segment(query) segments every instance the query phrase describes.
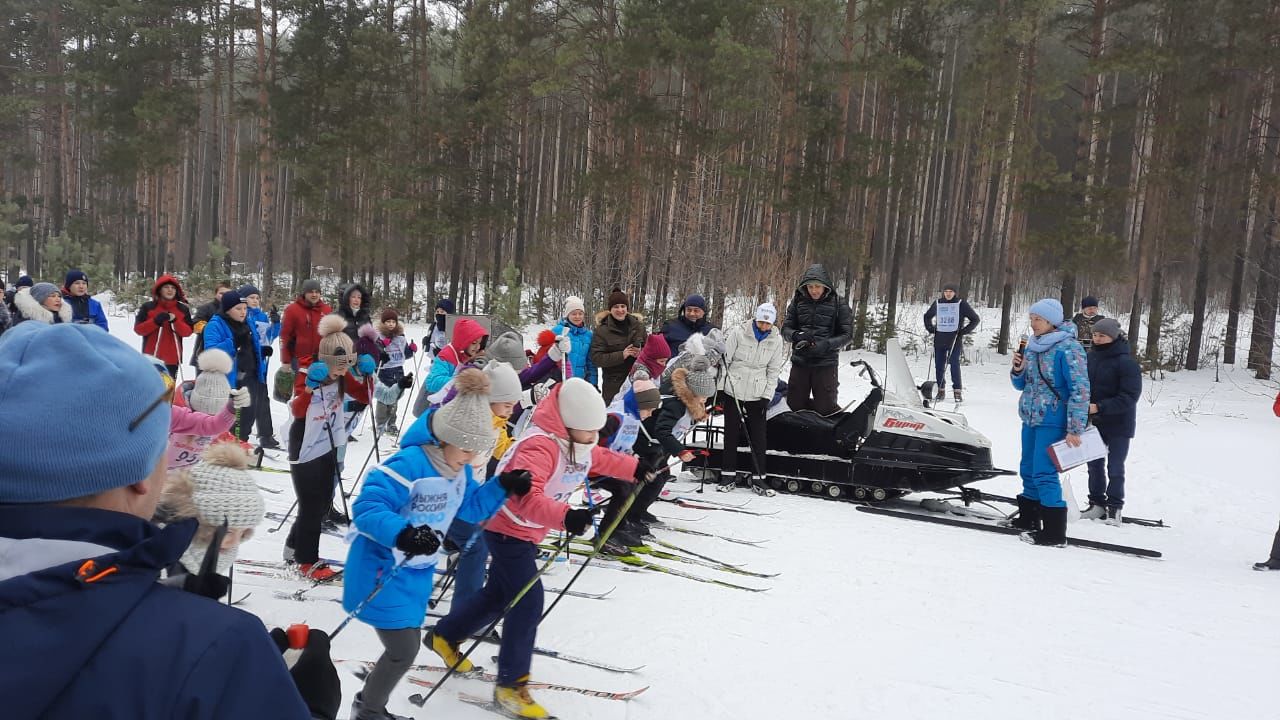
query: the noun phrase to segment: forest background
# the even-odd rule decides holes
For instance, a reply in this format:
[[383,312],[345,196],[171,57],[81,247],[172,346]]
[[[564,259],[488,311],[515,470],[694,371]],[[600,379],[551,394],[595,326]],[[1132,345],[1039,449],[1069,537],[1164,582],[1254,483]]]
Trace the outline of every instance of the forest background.
[[303,277],[363,282],[383,305],[429,309],[438,295],[457,298],[460,310],[546,321],[570,292],[598,307],[615,283],[632,293],[636,310],[659,322],[691,291],[705,294],[717,319],[733,298],[770,299],[784,307],[807,263],[823,262],[857,313],[856,346],[919,323],[900,306],[930,300],[944,282],[958,282],[972,302],[1004,310],[990,343],[1002,353],[1028,300],[1058,296],[1071,314],[1084,294],[1099,296],[1111,315],[1128,315],[1128,333],[1148,367],[1190,368],[1238,359],[1270,378],[1280,270],[1280,0],[402,0],[0,0],[0,270],[11,284],[21,272],[56,281],[73,265],[123,298],[144,297],[157,273],[178,271],[199,295],[221,277],[254,278],[268,297],[283,304]]

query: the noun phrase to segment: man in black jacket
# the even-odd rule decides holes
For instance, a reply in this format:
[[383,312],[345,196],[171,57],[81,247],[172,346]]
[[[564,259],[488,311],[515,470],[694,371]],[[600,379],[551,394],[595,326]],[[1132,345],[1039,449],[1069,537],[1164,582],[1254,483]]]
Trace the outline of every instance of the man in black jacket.
[[958,296],[958,285],[948,282],[943,289],[942,297],[935,301],[924,315],[924,327],[934,338],[935,367],[936,371],[936,400],[944,400],[946,383],[945,375],[946,367],[950,365],[955,402],[962,401],[962,390],[960,360],[963,350],[963,336],[973,331],[979,324],[980,318],[967,302]]
[[811,409],[826,417],[840,410],[837,400],[839,353],[852,337],[852,312],[848,305],[840,300],[823,266],[815,264],[810,266],[802,278],[788,307],[782,333],[785,340],[793,345],[787,396],[788,405],[792,411]]

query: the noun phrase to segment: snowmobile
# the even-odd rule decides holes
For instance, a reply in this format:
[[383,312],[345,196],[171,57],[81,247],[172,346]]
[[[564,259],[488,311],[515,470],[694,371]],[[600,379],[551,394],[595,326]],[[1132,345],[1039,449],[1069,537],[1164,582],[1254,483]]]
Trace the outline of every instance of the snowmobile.
[[[853,402],[835,414],[825,417],[811,410],[789,411],[783,402],[768,414],[766,467],[761,469],[774,489],[858,501],[884,501],[915,492],[950,490],[974,482],[1015,472],[993,467],[990,440],[969,425],[962,414],[929,407],[935,390],[932,380],[917,386],[896,338],[887,340],[885,377],[881,378],[865,359],[850,362],[873,387],[852,411]],[[694,428],[686,438],[686,446],[698,456],[682,468],[705,481],[717,481],[723,451],[723,428],[706,424]],[[736,467],[749,471],[753,465],[744,429]]]

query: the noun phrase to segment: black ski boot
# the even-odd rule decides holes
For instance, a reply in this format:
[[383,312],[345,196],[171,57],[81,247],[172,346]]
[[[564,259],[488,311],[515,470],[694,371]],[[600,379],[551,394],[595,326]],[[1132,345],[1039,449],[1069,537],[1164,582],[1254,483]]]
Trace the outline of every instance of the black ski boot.
[[1257,571],[1273,571],[1280,570],[1280,559],[1269,559],[1268,561],[1260,562],[1254,564],[1253,569]]
[[1024,532],[1020,537],[1026,542],[1040,546],[1063,547],[1067,545],[1066,537],[1067,507],[1047,507],[1041,506],[1040,511],[1043,524],[1043,530]]
[[1036,531],[1040,529],[1041,507],[1038,501],[1032,500],[1022,495],[1016,497],[1018,504],[1018,510],[1016,517],[1000,522],[1001,525],[1026,531]]
[[753,491],[758,495],[766,497],[774,497],[777,493],[768,483],[766,477],[762,475],[758,475],[751,478],[750,485]]

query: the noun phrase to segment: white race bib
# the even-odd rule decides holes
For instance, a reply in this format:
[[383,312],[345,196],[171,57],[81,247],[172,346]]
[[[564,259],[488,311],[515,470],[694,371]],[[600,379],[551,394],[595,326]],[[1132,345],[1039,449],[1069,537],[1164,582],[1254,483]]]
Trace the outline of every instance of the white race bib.
[[939,332],[949,333],[958,331],[960,324],[960,302],[948,303],[939,302],[936,306],[936,330]]

